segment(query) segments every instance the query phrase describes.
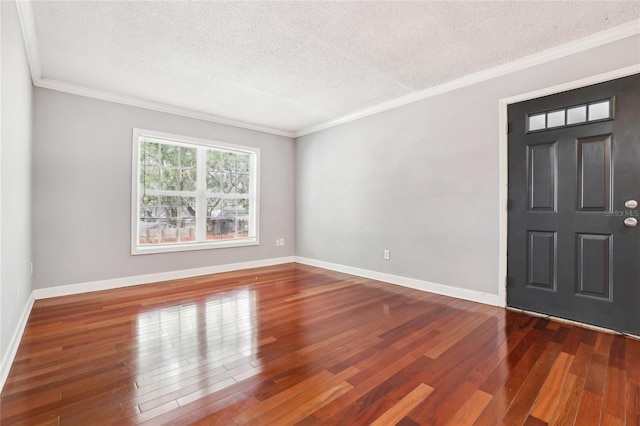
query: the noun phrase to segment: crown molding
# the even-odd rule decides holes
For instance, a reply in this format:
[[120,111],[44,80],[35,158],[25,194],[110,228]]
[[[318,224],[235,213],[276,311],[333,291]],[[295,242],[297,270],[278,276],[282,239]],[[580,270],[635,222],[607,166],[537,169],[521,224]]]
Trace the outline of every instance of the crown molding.
[[177,115],[230,126],[282,136],[294,138],[296,134],[291,131],[273,128],[231,119],[204,112],[140,98],[120,94],[73,84],[43,77],[32,6],[30,1],[23,1],[17,0],[16,4],[31,73],[32,81],[34,86],[92,98]]
[[640,34],[640,19],[558,46],[525,57],[502,65],[478,72],[438,85],[360,110],[344,116],[296,131],[291,131],[258,125],[146,99],[138,98],[72,84],[52,79],[43,78],[32,8],[31,2],[17,0],[16,3],[34,86],[70,93],[78,95],[202,120],[286,137],[296,138],[323,130],[435,96],[558,59],[628,37]]
[[628,23],[567,43],[513,61],[502,65],[478,72],[438,85],[360,110],[342,117],[300,130],[295,133],[296,138],[330,128],[362,118],[422,100],[478,83],[519,71],[606,44],[632,36],[640,34],[640,18]]
[[294,132],[267,127],[226,118],[207,113],[140,98],[123,95],[112,92],[89,88],[82,86],[51,79],[42,78],[35,82],[34,86],[101,100],[167,113],[240,128],[293,138],[295,134]]

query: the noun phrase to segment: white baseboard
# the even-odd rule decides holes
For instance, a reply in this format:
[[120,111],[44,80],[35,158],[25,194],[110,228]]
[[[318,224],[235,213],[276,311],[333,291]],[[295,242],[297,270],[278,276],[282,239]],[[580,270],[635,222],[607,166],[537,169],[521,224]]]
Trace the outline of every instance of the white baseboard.
[[219,273],[290,263],[295,261],[294,256],[284,257],[206,267],[150,274],[112,279],[45,288],[34,290],[36,300],[69,295],[119,288],[143,284],[153,283],[172,280]]
[[411,278],[369,270],[338,264],[296,256],[295,262],[311,266],[313,266],[376,280],[437,294],[495,306],[504,307],[505,305],[504,301],[497,295],[480,292]]
[[9,374],[12,365],[16,355],[34,303],[35,301],[34,293],[32,292],[29,297],[23,311],[18,324],[14,332],[7,351],[2,359],[0,366],[0,392],[2,391]]

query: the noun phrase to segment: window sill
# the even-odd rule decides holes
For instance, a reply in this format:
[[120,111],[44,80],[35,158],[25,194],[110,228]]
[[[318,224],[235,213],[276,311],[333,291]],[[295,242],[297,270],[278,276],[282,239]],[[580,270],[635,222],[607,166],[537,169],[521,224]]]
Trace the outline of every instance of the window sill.
[[161,253],[180,252],[199,250],[205,250],[227,248],[251,246],[259,245],[258,237],[253,237],[251,238],[247,238],[231,240],[226,240],[213,242],[209,241],[200,243],[188,243],[184,244],[176,243],[172,243],[160,245],[138,246],[132,246],[131,255],[140,255]]

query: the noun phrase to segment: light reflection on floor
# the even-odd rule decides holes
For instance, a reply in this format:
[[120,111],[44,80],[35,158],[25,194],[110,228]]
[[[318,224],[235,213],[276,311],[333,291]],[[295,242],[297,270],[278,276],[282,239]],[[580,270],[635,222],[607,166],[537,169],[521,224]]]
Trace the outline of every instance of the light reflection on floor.
[[204,382],[209,385],[220,385],[226,387],[236,383],[232,376],[232,362],[237,367],[238,361],[257,353],[258,347],[258,327],[256,315],[256,295],[255,291],[245,287],[221,293],[214,293],[204,303],[187,303],[176,306],[164,307],[140,313],[137,319],[137,356],[130,367],[135,370],[136,396],[144,400],[144,395],[161,386],[167,386],[172,383]]

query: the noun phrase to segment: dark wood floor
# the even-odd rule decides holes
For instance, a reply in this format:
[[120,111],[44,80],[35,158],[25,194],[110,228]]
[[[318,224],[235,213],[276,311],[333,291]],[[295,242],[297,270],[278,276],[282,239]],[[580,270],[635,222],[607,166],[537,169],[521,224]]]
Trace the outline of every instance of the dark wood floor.
[[1,425],[68,424],[82,425],[119,424],[304,425],[333,424],[337,425],[496,424],[518,425],[571,424],[636,425],[640,423],[640,341],[461,300],[431,294],[297,264],[279,266],[37,301],[1,398]]

